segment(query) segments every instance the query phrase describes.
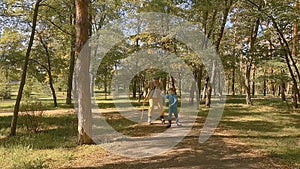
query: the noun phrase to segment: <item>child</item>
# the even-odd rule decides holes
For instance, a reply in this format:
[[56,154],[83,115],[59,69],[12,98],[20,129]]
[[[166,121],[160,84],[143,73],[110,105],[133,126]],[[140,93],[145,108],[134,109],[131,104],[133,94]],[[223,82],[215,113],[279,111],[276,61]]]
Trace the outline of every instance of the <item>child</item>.
[[176,119],[176,122],[177,126],[181,126],[180,122],[179,124],[178,114],[177,105],[178,107],[178,102],[177,95],[175,93],[175,89],[173,88],[169,88],[169,94],[164,97],[169,100],[169,106],[168,117],[169,125],[168,123],[167,128],[170,128],[171,127],[172,119],[172,114],[173,112]]

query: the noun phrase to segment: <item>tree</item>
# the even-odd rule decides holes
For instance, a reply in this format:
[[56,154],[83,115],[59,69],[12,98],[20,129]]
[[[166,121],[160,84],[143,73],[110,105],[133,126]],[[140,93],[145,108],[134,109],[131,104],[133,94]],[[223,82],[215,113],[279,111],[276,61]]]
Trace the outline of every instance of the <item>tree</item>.
[[[278,9],[279,4],[275,2],[273,2],[269,3],[265,2],[266,5],[268,5],[265,9],[261,10],[260,6],[258,5],[254,2],[250,0],[247,0],[247,2],[257,8],[258,11],[267,18],[268,21],[271,22],[274,29],[276,33],[277,38],[280,45],[281,54],[283,55],[293,82],[293,88],[292,86],[293,93],[294,93],[292,97],[293,99],[293,107],[297,109],[297,101],[300,95],[300,91],[298,87],[298,83],[296,77],[297,76],[298,77],[298,81],[300,81],[300,75],[299,70],[294,59],[295,55],[297,55],[297,50],[295,50],[297,46],[297,41],[298,41],[292,28],[293,26],[297,25],[297,20],[298,19],[293,19],[299,17],[298,10],[298,2],[283,1],[284,6],[282,7],[280,2],[280,9],[284,8],[288,11],[292,11],[290,13],[284,14],[280,17],[274,17],[274,14],[278,14],[279,10]],[[294,44],[293,48],[290,47],[289,38],[289,37],[293,37],[294,35]],[[292,18],[293,20],[290,22],[286,22],[286,18]],[[294,4],[294,8],[291,8],[291,4]],[[291,29],[287,29],[285,32],[286,28],[287,27],[291,27]],[[292,17],[289,15],[286,14],[292,14]],[[293,25],[289,24],[292,23]],[[294,30],[295,32],[295,27]]]
[[20,106],[21,98],[22,100],[22,95],[26,79],[27,72],[30,54],[34,39],[36,26],[38,14],[39,7],[42,0],[37,0],[35,4],[33,17],[32,22],[32,29],[30,38],[27,50],[26,52],[24,64],[22,76],[16,101],[14,108],[13,116],[11,124],[11,130],[10,134],[11,136],[15,136],[16,135],[16,131],[18,115]]
[[74,9],[73,11],[75,4],[74,6],[74,1],[70,6],[69,8],[71,12],[70,12],[69,16],[70,20],[69,23],[71,27],[70,30],[71,28],[70,40],[70,54],[69,67],[68,82],[67,89],[67,93],[66,104],[70,105],[72,102],[72,96],[73,80],[74,68],[76,56],[75,52],[76,40],[76,35],[74,27],[75,23],[75,19],[76,19],[75,13],[73,13]]
[[[89,4],[90,4],[89,0],[75,0],[76,14],[76,54],[78,57],[77,62],[75,68],[77,88],[78,106],[78,145],[88,144],[92,144],[93,140],[91,139],[92,127],[91,101],[90,80],[89,71],[90,57],[90,53],[89,49],[85,48],[83,49],[87,51],[83,51],[82,50],[89,37],[90,24],[89,19]],[[78,55],[81,53],[82,52],[82,55]]]
[[[223,14],[221,19],[220,30],[217,36],[217,41],[216,39],[215,44],[216,51],[219,55],[219,50],[221,41],[223,37],[225,26],[227,22],[227,18],[229,14],[229,12],[233,3],[233,0],[225,0],[224,3],[225,3],[224,5]],[[212,69],[210,79],[210,83],[208,83],[207,94],[205,106],[210,107],[211,103],[212,87],[216,85],[215,82],[216,82],[215,78],[217,69],[216,68],[217,64],[216,61],[213,61],[212,65]],[[222,94],[221,92],[220,94]]]

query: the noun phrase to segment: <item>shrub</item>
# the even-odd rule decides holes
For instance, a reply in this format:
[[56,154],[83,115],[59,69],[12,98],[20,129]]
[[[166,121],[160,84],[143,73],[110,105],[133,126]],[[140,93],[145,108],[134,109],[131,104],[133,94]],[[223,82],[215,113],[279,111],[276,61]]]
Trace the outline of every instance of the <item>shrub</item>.
[[4,74],[2,69],[0,67],[0,80],[1,78],[0,83],[0,98],[9,99],[10,97],[10,88],[8,84],[8,81]]
[[26,101],[26,102],[21,104],[20,111],[23,112],[22,117],[24,117],[24,122],[26,126],[27,130],[27,131],[31,132],[36,133],[40,131],[40,126],[42,119],[42,118],[44,111],[47,108],[40,102],[42,101]]

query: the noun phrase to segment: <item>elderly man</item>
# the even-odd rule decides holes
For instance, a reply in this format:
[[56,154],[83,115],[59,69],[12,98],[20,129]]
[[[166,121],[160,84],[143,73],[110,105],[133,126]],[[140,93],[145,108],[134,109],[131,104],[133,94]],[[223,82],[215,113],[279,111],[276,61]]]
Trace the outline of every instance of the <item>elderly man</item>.
[[156,107],[157,105],[160,116],[160,118],[163,124],[165,122],[163,110],[163,100],[164,90],[162,82],[160,82],[158,77],[155,77],[145,88],[146,92],[144,93],[147,93],[145,97],[145,100],[149,99],[148,119],[148,124],[152,125],[152,119],[154,108],[155,105]]

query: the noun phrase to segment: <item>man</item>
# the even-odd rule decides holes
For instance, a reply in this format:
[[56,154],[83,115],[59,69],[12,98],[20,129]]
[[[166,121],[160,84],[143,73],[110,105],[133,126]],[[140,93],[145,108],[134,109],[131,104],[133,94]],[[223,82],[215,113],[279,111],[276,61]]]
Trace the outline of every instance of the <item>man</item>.
[[145,100],[149,99],[148,119],[148,124],[152,125],[152,119],[154,108],[155,105],[156,107],[157,105],[160,116],[160,118],[163,124],[165,122],[163,110],[163,99],[164,91],[163,84],[160,82],[158,77],[155,77],[145,88],[146,93]]

